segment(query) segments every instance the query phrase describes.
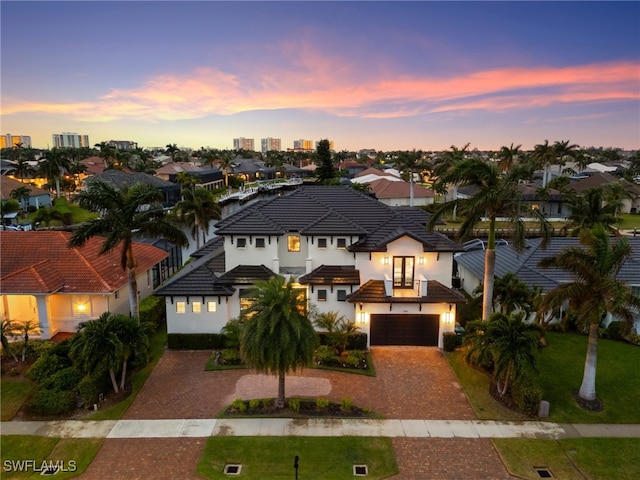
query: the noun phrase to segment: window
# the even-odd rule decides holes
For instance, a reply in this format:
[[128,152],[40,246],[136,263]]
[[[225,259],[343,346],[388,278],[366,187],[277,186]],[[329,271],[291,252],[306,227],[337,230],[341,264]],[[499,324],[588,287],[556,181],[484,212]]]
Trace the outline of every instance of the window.
[[347,246],[345,238],[338,238],[337,241],[337,248],[340,249],[346,249]]
[[631,293],[635,296],[639,298],[640,298],[640,286],[631,286]]
[[251,293],[251,289],[240,289],[239,295],[240,303],[240,308],[241,312],[243,312],[248,309],[252,306],[254,302],[254,298],[249,296]]
[[318,241],[318,248],[325,249],[327,248],[327,239],[325,238],[319,238]]
[[414,264],[414,257],[393,257],[393,284],[395,288],[413,288]]
[[237,241],[237,248],[243,249],[241,248],[246,248],[247,242],[246,238],[238,238]]
[[212,312],[216,312],[217,308],[217,303],[214,301],[208,301],[207,304],[207,312],[212,313]]
[[177,301],[179,302],[176,302],[176,313],[180,314],[184,314],[186,311],[186,302],[181,301]]
[[201,313],[202,304],[199,302],[193,302],[192,305],[192,312],[195,313]]
[[256,238],[255,243],[256,248],[265,248],[265,239],[263,238]]
[[337,300],[340,301],[346,301],[347,299],[347,291],[345,290],[337,290]]
[[327,299],[327,290],[323,289],[322,290],[318,290],[318,301],[326,301]]
[[291,252],[299,252],[300,250],[300,236],[298,235],[289,235],[288,238],[288,251]]

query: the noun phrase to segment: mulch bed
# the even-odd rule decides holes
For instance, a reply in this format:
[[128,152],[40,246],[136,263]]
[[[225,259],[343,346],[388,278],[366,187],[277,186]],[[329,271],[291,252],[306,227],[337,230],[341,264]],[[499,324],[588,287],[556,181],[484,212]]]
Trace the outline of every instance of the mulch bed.
[[267,406],[262,403],[257,407],[249,407],[249,401],[245,401],[246,410],[242,411],[232,406],[227,407],[224,411],[224,416],[235,417],[241,417],[264,416],[289,418],[306,417],[352,418],[375,418],[375,414],[369,410],[354,406],[343,409],[341,404],[331,402],[325,409],[318,406],[315,400],[300,400],[300,409],[296,411],[286,406],[281,409],[275,408],[272,400]]

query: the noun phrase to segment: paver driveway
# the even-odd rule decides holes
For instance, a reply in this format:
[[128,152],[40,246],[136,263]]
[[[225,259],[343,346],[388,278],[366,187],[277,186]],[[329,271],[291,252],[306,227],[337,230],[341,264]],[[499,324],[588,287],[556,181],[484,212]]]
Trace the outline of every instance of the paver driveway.
[[[372,349],[377,376],[372,377],[309,369],[286,376],[286,392],[288,396],[328,397],[335,402],[349,396],[355,405],[366,407],[389,418],[420,419],[472,419],[476,418],[451,369],[439,349],[420,347],[377,347]],[[277,392],[276,379],[247,370],[204,372],[204,366],[211,352],[166,351],[124,418],[137,419],[212,418],[235,398],[255,398],[274,397]],[[400,472],[393,480],[416,479],[497,479],[510,478],[489,439],[432,439],[394,438],[393,442]],[[83,478],[100,479],[147,479],[156,478],[179,479],[196,478],[195,465],[204,445],[204,439],[107,439]]]

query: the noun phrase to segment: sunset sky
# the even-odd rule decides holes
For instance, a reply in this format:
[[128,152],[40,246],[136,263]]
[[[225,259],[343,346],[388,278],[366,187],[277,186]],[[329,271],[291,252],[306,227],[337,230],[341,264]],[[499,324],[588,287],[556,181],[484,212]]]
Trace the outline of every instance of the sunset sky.
[[579,145],[640,149],[640,2],[373,2],[215,2],[113,1],[101,2],[1,1],[1,134],[31,135],[34,148],[51,147],[53,133],[72,132],[89,135],[91,144],[112,140],[131,140],[146,148],[174,143],[183,147],[232,148],[234,137],[254,138],[257,150],[263,137],[281,138],[283,149],[292,147],[294,139],[333,139],[336,150],[448,149],[452,145],[492,150],[513,143],[527,149],[545,141],[568,140]]

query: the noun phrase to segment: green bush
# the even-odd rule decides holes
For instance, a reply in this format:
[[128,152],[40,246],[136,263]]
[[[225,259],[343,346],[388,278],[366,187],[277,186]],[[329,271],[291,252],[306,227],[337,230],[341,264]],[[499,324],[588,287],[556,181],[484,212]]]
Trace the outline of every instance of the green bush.
[[288,400],[288,406],[291,411],[298,412],[300,409],[300,403],[301,405],[300,399],[292,398]]
[[361,351],[351,351],[346,351],[341,355],[340,360],[343,367],[354,368],[363,368],[366,364],[366,353]]
[[330,403],[329,399],[325,398],[317,398],[316,403],[317,408],[321,410],[324,410],[328,408],[330,404]]
[[98,403],[100,393],[104,390],[101,390],[99,383],[93,376],[87,375],[79,382],[78,386],[78,390],[81,398],[85,405],[91,406],[92,405]]
[[353,405],[352,399],[348,397],[343,397],[341,400],[341,410],[345,411],[349,411],[352,409]]
[[167,335],[168,349],[185,350],[213,350],[225,348],[225,337],[221,334],[178,334],[175,333]]
[[630,343],[634,345],[640,346],[640,334],[635,333],[631,333],[627,336],[626,340]]
[[334,349],[328,345],[320,345],[316,350],[314,356],[315,360],[317,364],[326,365],[332,365],[337,363],[338,359],[334,352]]
[[266,398],[262,400],[262,403],[264,408],[270,408],[274,403],[274,399],[272,398]]
[[35,382],[42,382],[56,373],[61,370],[71,366],[71,361],[68,357],[64,357],[53,353],[49,353],[42,356],[34,362],[27,372],[27,378]]
[[351,335],[350,334],[347,344],[347,350],[367,350],[367,340],[368,338],[366,333],[356,333]]
[[249,402],[249,408],[251,409],[255,409],[259,408],[262,402],[261,399],[250,399]]
[[231,407],[236,410],[242,413],[246,411],[247,407],[245,402],[240,398],[237,398],[232,402]]
[[35,413],[41,415],[55,415],[68,413],[75,408],[75,394],[71,391],[51,390],[43,388],[39,388],[29,403],[29,408]]
[[443,347],[444,351],[448,352],[452,352],[455,350],[457,343],[457,335],[453,332],[445,332],[443,335]]
[[74,391],[82,379],[84,374],[72,366],[60,370],[50,376],[41,384],[43,388],[61,390],[67,390]]
[[220,351],[220,359],[222,364],[227,365],[240,365],[242,362],[239,351],[236,349],[227,348]]
[[610,323],[604,332],[602,336],[609,339],[621,341],[624,341],[626,337],[630,331],[630,327],[628,323],[623,321],[615,321]]
[[157,297],[152,295],[152,296],[147,297],[140,302],[139,311],[140,320],[143,324],[145,322],[151,324],[154,332],[165,322],[165,304],[164,297]]
[[538,380],[533,374],[527,374],[521,376],[514,381],[511,386],[511,395],[519,411],[531,417],[537,416],[540,403],[542,400],[543,392]]

